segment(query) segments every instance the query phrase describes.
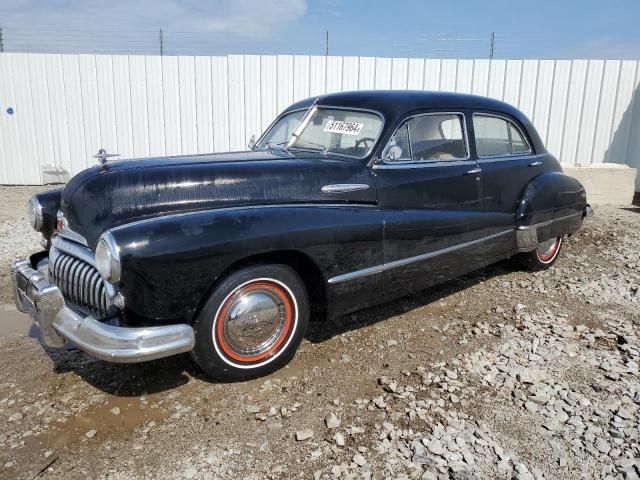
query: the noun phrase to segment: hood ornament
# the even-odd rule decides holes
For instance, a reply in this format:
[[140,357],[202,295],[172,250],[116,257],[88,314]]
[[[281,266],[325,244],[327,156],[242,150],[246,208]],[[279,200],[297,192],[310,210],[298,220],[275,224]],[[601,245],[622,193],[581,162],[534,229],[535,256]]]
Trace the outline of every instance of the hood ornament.
[[116,157],[120,155],[118,154],[109,154],[105,149],[101,148],[96,155],[93,156],[93,158],[97,158],[100,165],[104,165],[107,163],[107,159],[111,157]]

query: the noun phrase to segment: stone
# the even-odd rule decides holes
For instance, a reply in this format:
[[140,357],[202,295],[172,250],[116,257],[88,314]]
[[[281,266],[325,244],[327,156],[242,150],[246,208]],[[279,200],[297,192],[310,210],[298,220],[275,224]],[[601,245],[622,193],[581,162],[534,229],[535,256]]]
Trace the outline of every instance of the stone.
[[440,440],[434,438],[427,443],[426,446],[429,451],[435,455],[439,455],[440,456],[444,455],[446,451],[445,450],[440,441]]
[[525,409],[530,413],[536,413],[539,409],[538,405],[534,402],[530,401],[526,401],[525,404]]
[[113,407],[110,411],[112,415],[117,416],[120,414],[120,408],[118,407]]
[[380,397],[376,397],[373,399],[373,403],[377,408],[384,409],[385,409],[387,405],[386,404],[382,396],[378,396]]
[[312,429],[304,429],[296,432],[296,440],[299,441],[304,441],[309,439],[313,437],[314,433]]
[[335,413],[331,412],[324,418],[327,429],[334,429],[340,427],[341,423],[340,419],[337,417]]
[[597,450],[603,454],[607,454],[611,451],[611,447],[608,442],[601,437],[598,437],[596,441],[595,446]]
[[257,405],[249,405],[246,407],[246,411],[251,414],[255,414],[260,412],[261,411],[261,407]]
[[85,433],[85,437],[88,438],[92,438],[96,435],[97,431],[94,429],[91,430]]
[[367,463],[366,459],[363,455],[358,453],[359,454],[354,455],[353,460],[354,463],[359,466],[362,467]]
[[197,473],[197,469],[192,466],[188,467],[183,471],[182,477],[187,479],[191,479],[195,477]]
[[333,438],[337,446],[342,447],[344,447],[346,443],[344,434],[337,432],[334,436]]

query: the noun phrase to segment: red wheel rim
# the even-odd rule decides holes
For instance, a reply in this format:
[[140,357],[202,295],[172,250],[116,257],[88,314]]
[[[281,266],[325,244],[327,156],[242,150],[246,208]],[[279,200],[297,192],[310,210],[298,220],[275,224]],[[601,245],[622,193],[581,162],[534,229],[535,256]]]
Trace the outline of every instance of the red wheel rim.
[[549,263],[554,259],[557,254],[561,244],[562,237],[556,237],[555,239],[551,239],[548,241],[540,245],[536,251],[536,254],[539,260],[544,263]]
[[257,362],[276,353],[290,333],[295,312],[294,303],[288,291],[277,283],[266,280],[257,280],[243,285],[234,290],[224,301],[215,320],[215,334],[217,342],[224,355],[238,362],[247,363]]

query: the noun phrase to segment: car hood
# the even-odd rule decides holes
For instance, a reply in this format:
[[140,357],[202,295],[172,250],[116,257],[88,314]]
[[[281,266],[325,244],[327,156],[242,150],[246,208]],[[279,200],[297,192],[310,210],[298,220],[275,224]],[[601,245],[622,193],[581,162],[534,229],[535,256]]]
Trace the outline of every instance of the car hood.
[[329,184],[371,184],[370,173],[363,161],[333,157],[326,158],[315,154],[301,153],[295,157],[285,151],[270,151],[255,151],[120,161],[92,167],[80,173],[71,179],[62,193],[61,210],[66,219],[68,228],[85,238],[89,246],[94,246],[102,233],[109,228],[140,219],[175,213],[238,206],[298,203],[375,203],[374,188],[347,193],[329,194],[321,192],[322,187]]

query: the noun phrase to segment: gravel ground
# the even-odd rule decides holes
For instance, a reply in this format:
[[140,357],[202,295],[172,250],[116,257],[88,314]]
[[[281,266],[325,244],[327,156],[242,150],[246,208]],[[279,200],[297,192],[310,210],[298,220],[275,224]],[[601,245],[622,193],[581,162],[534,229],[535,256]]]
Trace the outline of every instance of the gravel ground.
[[[539,273],[523,272],[507,261],[438,288],[328,323],[314,324],[291,365],[271,376],[248,382],[224,384],[210,382],[183,356],[137,365],[116,365],[95,360],[74,349],[48,350],[28,335],[5,341],[1,347],[0,400],[0,477],[22,479],[239,478],[415,478],[430,479],[515,478],[519,479],[640,478],[640,383],[637,378],[640,347],[640,209],[601,207],[584,228],[566,242],[555,268]],[[0,187],[2,301],[10,299],[6,272],[11,259],[34,249],[38,239],[24,225],[23,205],[34,189]]]

